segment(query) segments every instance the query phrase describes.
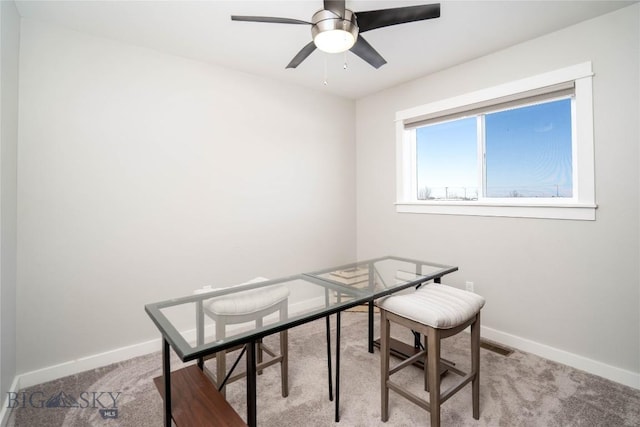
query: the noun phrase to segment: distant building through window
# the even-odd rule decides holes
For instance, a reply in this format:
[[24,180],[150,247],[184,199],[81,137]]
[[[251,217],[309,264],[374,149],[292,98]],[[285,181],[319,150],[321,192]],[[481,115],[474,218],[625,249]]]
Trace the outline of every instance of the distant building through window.
[[595,220],[595,162],[593,142],[593,104],[591,63],[584,63],[562,69],[401,111],[396,114],[397,138],[397,193],[396,210],[400,212]]

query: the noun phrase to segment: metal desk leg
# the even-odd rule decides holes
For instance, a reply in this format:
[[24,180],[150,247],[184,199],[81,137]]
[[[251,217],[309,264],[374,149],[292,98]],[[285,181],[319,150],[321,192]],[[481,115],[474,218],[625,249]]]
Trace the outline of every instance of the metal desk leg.
[[[197,345],[202,345],[204,342],[204,317],[203,302],[204,301],[200,300],[196,302],[196,319],[197,341]],[[197,359],[197,365],[202,371],[204,367],[204,359],[205,358],[201,357]]]
[[171,427],[172,423],[171,394],[171,381],[170,358],[170,347],[169,342],[165,339],[163,339],[163,368],[164,390],[164,423],[165,427]]
[[256,389],[257,385],[256,372],[256,342],[253,339],[246,344],[246,361],[247,383],[247,423],[249,427],[253,427],[257,426],[256,407]]
[[368,342],[368,349],[369,353],[373,353],[374,341],[374,302],[370,301],[368,304]]
[[331,346],[330,323],[330,316],[326,316],[326,328],[327,348],[328,374],[329,399],[329,400],[333,402],[333,390],[332,383],[333,385],[332,374],[332,368],[331,357],[332,359],[331,350]]
[[339,422],[339,400],[340,378],[340,331],[341,327],[340,325],[341,313],[338,311],[336,315],[336,374],[335,397],[335,422]]

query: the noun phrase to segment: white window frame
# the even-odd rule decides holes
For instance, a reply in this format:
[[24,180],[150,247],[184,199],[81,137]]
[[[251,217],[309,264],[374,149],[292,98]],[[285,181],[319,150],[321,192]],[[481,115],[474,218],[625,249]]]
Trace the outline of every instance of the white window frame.
[[[402,213],[448,214],[586,220],[595,220],[595,170],[593,124],[592,62],[586,62],[572,66],[470,93],[396,112],[396,152],[397,192],[396,211]],[[417,200],[416,158],[414,132],[407,130],[407,126],[423,119],[449,116],[452,111],[459,112],[500,99],[518,98],[519,94],[539,93],[565,83],[573,83],[575,92],[573,126],[574,139],[572,160],[574,192],[572,198],[548,198],[537,200],[533,198],[483,199],[475,201],[441,200]],[[522,94],[522,99],[526,100],[527,96]]]

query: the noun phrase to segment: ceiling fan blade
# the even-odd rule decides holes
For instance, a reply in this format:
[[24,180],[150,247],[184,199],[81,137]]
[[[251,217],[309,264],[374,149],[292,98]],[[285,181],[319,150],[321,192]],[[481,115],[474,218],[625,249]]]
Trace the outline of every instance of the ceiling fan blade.
[[352,52],[377,69],[386,64],[386,60],[360,35],[359,35],[355,44],[350,50]]
[[423,5],[377,10],[369,11],[355,12],[359,29],[360,33],[387,26],[429,19],[440,17],[440,4]]
[[328,10],[331,11],[338,16],[338,17],[343,18],[345,14],[345,0],[324,0],[324,10]]
[[237,21],[257,22],[268,23],[296,24],[304,24],[311,25],[310,22],[294,19],[288,18],[270,17],[252,16],[242,16],[232,15],[230,20]]
[[313,41],[312,41],[301,49],[285,68],[295,68],[311,54],[316,48],[316,47]]

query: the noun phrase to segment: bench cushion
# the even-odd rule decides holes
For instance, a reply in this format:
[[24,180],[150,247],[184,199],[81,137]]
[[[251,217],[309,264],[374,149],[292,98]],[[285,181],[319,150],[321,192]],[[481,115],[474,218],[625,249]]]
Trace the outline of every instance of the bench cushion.
[[425,325],[440,329],[449,329],[462,324],[476,315],[485,304],[485,299],[477,294],[441,284],[434,283],[423,286],[415,292],[401,295],[394,295],[380,299],[377,303],[380,308]]
[[286,286],[272,286],[263,288],[253,289],[226,296],[217,297],[206,303],[206,309],[212,313],[219,315],[245,315],[258,312],[277,304],[288,298],[290,292]]

